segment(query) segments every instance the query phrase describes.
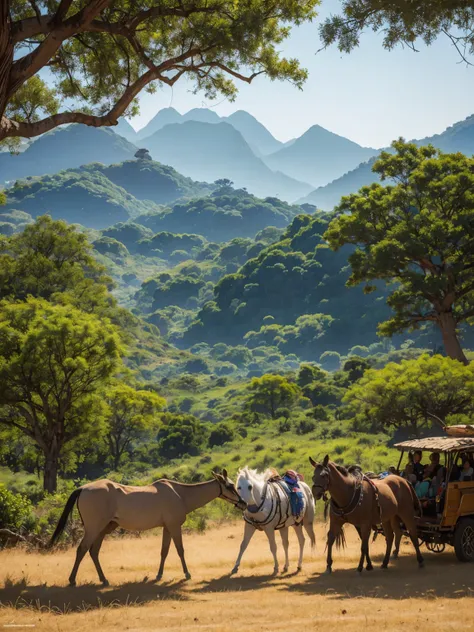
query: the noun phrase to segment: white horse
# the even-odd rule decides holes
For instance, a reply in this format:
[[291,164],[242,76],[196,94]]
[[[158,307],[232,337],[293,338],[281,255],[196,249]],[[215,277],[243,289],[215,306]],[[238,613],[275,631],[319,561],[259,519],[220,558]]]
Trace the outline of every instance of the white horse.
[[313,524],[315,513],[315,503],[310,487],[300,480],[299,485],[303,495],[303,508],[299,516],[293,516],[291,510],[290,499],[283,486],[277,481],[270,480],[276,475],[275,469],[267,469],[263,474],[246,467],[239,471],[236,485],[239,495],[247,504],[247,508],[244,512],[245,528],[239,554],[231,574],[237,573],[243,555],[250,541],[256,530],[262,530],[266,533],[274,560],[274,575],[279,572],[275,531],[279,529],[285,553],[284,573],[288,571],[289,564],[288,549],[289,544],[288,535],[289,527],[293,526],[298,538],[300,550],[297,570],[301,571],[305,539],[303,531],[303,526],[310,539],[313,548],[315,544],[315,536],[313,528]]

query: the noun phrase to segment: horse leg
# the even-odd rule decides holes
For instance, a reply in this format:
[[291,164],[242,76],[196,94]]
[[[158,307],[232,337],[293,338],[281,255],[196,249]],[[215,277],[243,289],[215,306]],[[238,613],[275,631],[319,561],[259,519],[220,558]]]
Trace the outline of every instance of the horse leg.
[[191,576],[189,572],[185,561],[183,541],[182,540],[182,535],[181,526],[179,525],[170,529],[171,535],[182,564],[182,568],[184,573],[187,580],[191,579]]
[[416,552],[417,561],[420,568],[424,566],[424,559],[421,553],[418,538],[416,524],[415,520],[413,515],[399,515],[406,528],[408,533]]
[[244,536],[241,544],[239,554],[234,567],[231,572],[231,575],[237,573],[241,562],[242,557],[248,545],[256,530],[251,524],[245,522],[244,532]]
[[400,520],[398,516],[395,516],[392,520],[391,525],[393,530],[395,534],[395,547],[392,556],[393,559],[397,559],[399,554],[400,545],[402,536],[402,531],[400,525]]
[[280,534],[284,550],[285,556],[285,564],[282,572],[285,573],[288,571],[289,563],[289,556],[288,552],[289,546],[289,540],[288,531],[289,531],[288,527],[285,527],[280,530]]
[[110,585],[104,574],[101,567],[99,559],[99,554],[103,541],[104,537],[108,534],[114,531],[118,524],[114,522],[110,522],[102,531],[92,545],[89,550],[90,555],[93,561],[101,583],[105,586]]
[[69,578],[69,582],[70,586],[76,586],[76,578],[79,567],[84,557],[99,536],[101,532],[97,533],[97,532],[86,531],[77,549],[75,562]]
[[365,558],[367,561],[366,570],[374,570],[369,555],[369,541],[371,529],[371,525],[369,524],[367,525],[362,525],[360,529],[361,545],[361,555],[358,566],[357,571],[362,572]]
[[273,574],[276,575],[279,571],[279,567],[277,555],[277,548],[275,536],[275,530],[271,527],[266,527],[265,532],[267,536],[269,542],[270,550],[273,556],[274,562],[274,569]]
[[334,543],[336,539],[336,533],[334,533],[331,526],[327,536],[327,563],[326,574],[330,574],[332,571],[332,566],[333,562],[332,555],[332,550]]
[[298,562],[297,571],[301,571],[302,567],[303,559],[303,555],[305,544],[305,536],[304,538],[303,528],[300,526],[294,526],[294,529],[296,533],[298,539],[299,545],[299,558]]
[[394,534],[392,526],[390,521],[386,521],[382,523],[384,533],[386,540],[386,551],[384,559],[382,564],[382,568],[385,569],[388,567],[389,560],[392,547]]
[[166,527],[163,527],[162,539],[161,558],[159,570],[156,577],[156,580],[159,581],[162,579],[165,562],[167,558],[170,546],[171,540],[171,535],[169,531]]

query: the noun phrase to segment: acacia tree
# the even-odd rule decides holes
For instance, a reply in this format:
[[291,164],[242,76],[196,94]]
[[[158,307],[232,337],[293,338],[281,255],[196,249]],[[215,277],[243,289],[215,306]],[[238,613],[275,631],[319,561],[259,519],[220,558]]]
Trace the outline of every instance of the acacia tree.
[[363,187],[359,192],[343,198],[325,235],[332,248],[336,250],[347,243],[358,246],[349,258],[352,270],[347,285],[355,285],[366,281],[366,292],[376,290],[371,281],[380,279],[392,284],[393,288],[387,300],[395,315],[379,327],[380,334],[389,336],[397,332],[418,328],[423,322],[431,322],[440,328],[447,356],[468,363],[459,342],[458,325],[474,317],[474,173],[474,160],[462,154],[444,154],[431,146],[419,148],[400,139],[391,145],[397,153],[382,152],[372,169],[384,180],[390,180],[395,183],[385,186],[378,183]]
[[343,400],[348,405],[361,424],[374,423],[382,427],[406,427],[418,437],[422,427],[430,425],[435,417],[449,425],[450,421],[465,421],[464,416],[470,416],[474,411],[474,363],[466,367],[455,360],[438,355],[431,357],[425,354],[414,360],[405,360],[400,363],[389,363],[383,369],[368,369],[362,378],[348,389]]
[[[182,0],[163,3],[151,0],[3,0],[0,4],[0,140],[38,136],[62,124],[81,123],[95,127],[116,125],[120,116],[137,112],[136,98],[142,89],[155,90],[156,84],[172,86],[185,74],[194,78],[196,89],[203,90],[208,98],[220,93],[232,99],[236,91],[234,79],[250,82],[263,72],[273,79],[288,79],[301,87],[307,72],[300,68],[296,60],[281,58],[278,51],[281,43],[289,34],[289,26],[312,19],[318,0],[285,0],[242,2],[231,0]],[[54,88],[47,84],[40,73],[45,67],[53,75]]]
[[325,46],[336,44],[341,52],[349,53],[359,45],[361,35],[366,31],[384,32],[383,47],[389,50],[400,44],[415,49],[416,42],[420,39],[427,45],[432,44],[439,35],[449,38],[463,60],[467,61],[474,52],[474,6],[472,2],[464,0],[423,0],[418,2],[394,0],[341,0],[341,13],[328,17],[320,27],[320,35]]
[[166,400],[153,392],[142,390],[137,390],[126,384],[118,382],[109,389],[106,395],[106,401],[108,405],[106,438],[115,471],[119,468],[124,453],[129,450],[133,442],[143,437],[159,425],[157,414],[166,404]]
[[87,441],[100,435],[103,426],[98,393],[120,365],[120,341],[116,328],[107,321],[82,312],[70,305],[54,305],[42,300],[31,298],[21,303],[0,302],[0,423],[18,429],[37,445],[44,457],[44,489],[52,494],[56,489],[59,461],[63,452],[69,445]]

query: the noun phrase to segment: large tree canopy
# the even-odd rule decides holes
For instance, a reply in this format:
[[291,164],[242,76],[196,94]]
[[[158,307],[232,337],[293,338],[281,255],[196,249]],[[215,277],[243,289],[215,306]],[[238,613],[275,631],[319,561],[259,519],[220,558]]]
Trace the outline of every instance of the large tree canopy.
[[0,302],[0,424],[18,429],[35,443],[44,457],[44,489],[50,493],[56,490],[59,461],[64,449],[72,442],[89,441],[101,431],[99,390],[104,387],[120,365],[121,347],[117,329],[104,319],[100,320],[71,306],[54,305],[43,300],[30,298],[22,303]]
[[370,30],[384,33],[383,45],[388,51],[399,45],[405,45],[416,50],[417,40],[421,40],[428,46],[440,35],[448,36],[463,60],[467,60],[474,52],[474,4],[465,0],[423,0],[419,1],[407,0],[341,0],[341,13],[327,18],[320,27],[321,38],[325,46],[336,44],[341,51],[349,53],[359,45],[360,37],[364,31]]
[[404,360],[400,364],[390,363],[380,370],[370,369],[365,372],[364,376],[347,391],[344,400],[355,414],[357,423],[361,428],[368,424],[384,428],[389,427],[406,428],[418,436],[421,428],[432,423],[437,418],[447,424],[469,421],[473,412],[474,382],[474,365],[465,366],[454,360],[439,355],[433,356],[423,355],[415,360]]
[[396,155],[384,151],[372,169],[384,179],[395,183],[384,187],[377,183],[364,187],[357,193],[343,198],[336,210],[337,216],[331,223],[325,235],[332,247],[337,249],[346,244],[353,244],[358,247],[349,258],[352,269],[348,284],[353,286],[365,280],[367,292],[375,289],[370,281],[380,279],[392,283],[393,289],[387,301],[394,311],[394,316],[379,327],[382,334],[387,335],[419,327],[421,323],[432,322],[440,328],[447,354],[452,358],[467,362],[459,342],[457,330],[459,324],[474,317],[474,185],[474,160],[462,154],[443,154],[431,146],[419,148],[400,139],[392,144]]
[[[0,4],[0,141],[17,137],[35,137],[62,124],[77,122],[97,127],[117,124],[118,117],[136,112],[136,97],[145,87],[152,92],[160,83],[172,86],[184,75],[192,76],[196,87],[210,97],[220,93],[232,98],[236,91],[234,79],[250,82],[259,74],[265,73],[272,79],[288,79],[300,87],[306,77],[306,71],[300,68],[297,60],[281,58],[278,51],[282,41],[288,36],[291,25],[312,19],[318,0],[282,0],[242,2],[231,0],[166,0],[159,2],[152,0],[3,0]],[[41,70],[49,70],[47,83]]]

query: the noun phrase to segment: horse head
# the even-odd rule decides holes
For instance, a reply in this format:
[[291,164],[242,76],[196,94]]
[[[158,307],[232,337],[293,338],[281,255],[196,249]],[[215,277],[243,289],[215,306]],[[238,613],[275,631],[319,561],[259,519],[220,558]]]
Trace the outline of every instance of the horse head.
[[241,510],[245,510],[247,504],[237,490],[232,480],[228,476],[227,470],[224,467],[222,474],[214,472],[211,473],[220,486],[220,495],[219,497],[229,502]]
[[256,484],[258,487],[258,481],[254,475],[254,472],[247,467],[246,467],[239,471],[236,485],[237,491],[240,495],[242,499],[246,502],[247,506],[254,506],[258,504],[255,496],[254,491]]
[[326,455],[321,463],[316,462],[311,456],[309,460],[314,469],[312,480],[312,492],[315,500],[320,500],[328,490],[329,484],[329,472],[328,465],[330,456]]

